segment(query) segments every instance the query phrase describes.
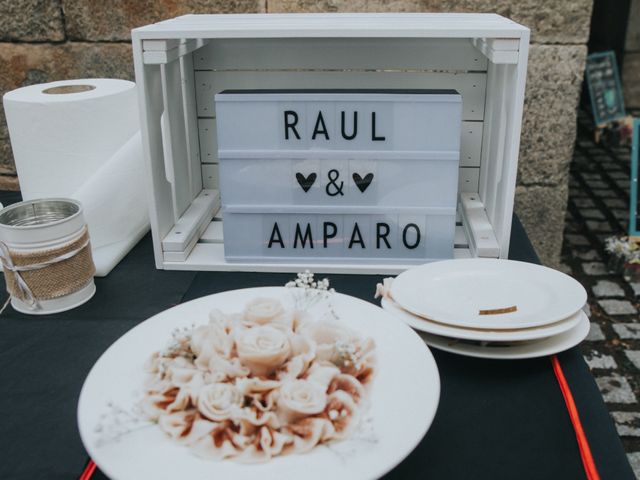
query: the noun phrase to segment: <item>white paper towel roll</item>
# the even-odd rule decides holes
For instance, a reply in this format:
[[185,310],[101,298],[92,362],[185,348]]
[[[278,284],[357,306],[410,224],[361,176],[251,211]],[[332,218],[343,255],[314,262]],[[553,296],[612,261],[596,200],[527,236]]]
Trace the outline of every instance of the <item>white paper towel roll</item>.
[[80,201],[83,206],[89,229],[96,271],[98,276],[106,275],[114,266],[112,260],[114,247],[125,242],[119,250],[128,252],[149,228],[146,191],[144,187],[144,168],[141,136],[139,132],[132,137],[70,197]]
[[89,229],[98,277],[108,274],[149,228],[146,193],[144,189],[144,170],[135,84],[129,81],[113,79],[82,79],[55,82],[21,88],[5,94],[3,99],[22,195],[25,200],[48,197],[71,197],[82,202]]
[[127,142],[139,129],[137,102],[135,84],[129,81],[113,79],[82,79],[55,82],[25,87],[6,93],[3,100],[15,161],[23,198],[27,200],[37,198],[67,196],[74,192]]

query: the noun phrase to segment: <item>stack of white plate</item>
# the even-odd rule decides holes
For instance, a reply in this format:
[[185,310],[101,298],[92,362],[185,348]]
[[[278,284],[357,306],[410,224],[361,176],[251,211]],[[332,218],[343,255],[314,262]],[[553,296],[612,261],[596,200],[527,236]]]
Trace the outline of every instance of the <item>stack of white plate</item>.
[[394,279],[389,290],[382,300],[382,307],[402,320],[419,332],[427,344],[435,348],[467,356],[502,359],[518,359],[540,357],[560,352],[579,344],[588,334],[590,323],[582,309],[587,299],[586,291],[576,280],[558,271],[538,265],[516,261],[492,259],[459,259],[431,263],[407,270]]

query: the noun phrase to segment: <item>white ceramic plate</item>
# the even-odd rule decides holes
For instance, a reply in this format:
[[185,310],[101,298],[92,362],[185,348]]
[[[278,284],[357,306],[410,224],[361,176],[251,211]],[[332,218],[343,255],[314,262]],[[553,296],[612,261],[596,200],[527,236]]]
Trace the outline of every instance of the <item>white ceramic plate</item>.
[[[202,480],[221,479],[262,479],[303,478],[307,480],[367,479],[380,477],[394,467],[412,451],[428,430],[437,409],[440,387],[438,371],[431,353],[419,336],[406,325],[380,308],[358,299],[340,294],[331,295],[331,305],[341,321],[347,326],[366,333],[376,341],[377,370],[371,386],[370,399],[371,406],[358,430],[346,440],[314,448],[309,454],[278,457],[266,463],[253,465],[241,464],[226,460],[219,462],[197,458],[188,449],[167,438],[155,424],[138,426],[130,413],[142,396],[143,364],[151,354],[166,345],[174,329],[207,323],[209,311],[215,308],[228,312],[240,311],[251,298],[268,296],[280,298],[284,302],[291,303],[291,289],[273,287],[230,291],[202,298],[176,306],[145,321],[116,341],[100,358],[87,377],[79,399],[78,420],[81,437],[86,449],[102,471],[113,479],[124,480],[145,478]],[[327,302],[321,302],[308,311],[315,315],[328,311]]]
[[[416,315],[454,326],[481,329],[514,329],[536,327],[557,322],[574,314],[583,307],[587,298],[586,291],[579,282],[561,272],[532,263],[493,259],[457,259],[430,263],[404,271],[394,280],[391,289],[392,297],[401,307]],[[507,313],[480,314],[484,310],[495,311],[515,307],[515,311]]]
[[456,341],[455,339],[424,333],[419,334],[429,346],[441,350],[465,356],[491,359],[512,360],[534,358],[552,355],[564,351],[577,345],[587,336],[590,326],[589,318],[584,313],[580,312],[580,320],[578,324],[568,331],[552,337],[508,346],[483,346]]
[[526,341],[550,337],[568,331],[581,321],[581,311],[559,322],[535,328],[512,330],[478,330],[466,328],[459,328],[431,321],[415,315],[403,309],[396,303],[386,298],[382,298],[381,305],[383,309],[396,316],[413,328],[420,331],[436,335],[467,340],[500,342]]

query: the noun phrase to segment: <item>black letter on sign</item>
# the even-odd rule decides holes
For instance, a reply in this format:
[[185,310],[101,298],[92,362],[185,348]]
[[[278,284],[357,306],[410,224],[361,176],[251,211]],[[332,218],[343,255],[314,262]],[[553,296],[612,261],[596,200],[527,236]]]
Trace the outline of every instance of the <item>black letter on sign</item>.
[[[391,247],[387,239],[388,234],[389,236],[390,228],[387,223],[377,223],[376,228],[376,248],[380,250],[380,240],[383,240],[386,245],[389,250]],[[384,233],[381,232],[384,228]]]
[[[324,222],[323,227],[323,242],[324,248],[327,248],[327,240],[330,239],[335,238],[337,234],[337,226],[335,223],[331,222]],[[330,226],[332,230],[330,234],[328,231]]]
[[[298,120],[298,114],[294,111],[289,110],[284,112],[285,132],[285,139],[288,140],[289,138],[289,129],[291,129],[298,140],[300,140],[300,137],[295,127],[296,127]],[[289,119],[290,116],[293,117],[292,123]]]
[[353,131],[351,135],[347,135],[345,127],[346,127],[345,112],[341,110],[341,131],[343,138],[347,140],[351,140],[355,138],[357,134],[357,120],[358,112],[354,110],[353,117]]
[[[325,136],[326,140],[329,140],[329,136],[326,127],[321,110],[320,112],[319,110],[318,115],[312,136],[312,140],[316,140],[315,139],[318,134],[321,134]],[[322,129],[320,129],[320,124],[322,127]]]
[[314,248],[311,231],[309,222],[306,227],[304,237],[303,236],[300,228],[300,224],[296,224],[296,228],[294,240],[294,248],[297,248],[298,240],[300,240],[301,246],[303,248],[305,248],[307,240],[309,241],[310,247],[312,249]]
[[[419,245],[421,237],[420,231],[418,226],[417,225],[413,223],[408,223],[403,230],[403,242],[406,248],[410,249],[414,249]],[[413,245],[409,245],[407,241],[407,234],[408,230],[411,226],[415,230],[416,236],[416,240],[414,244]]]
[[281,248],[285,248],[277,222],[275,222],[274,225],[270,239],[268,244],[268,248],[272,248],[273,243],[279,243],[281,247]]
[[387,137],[381,136],[376,136],[376,112],[372,112],[372,141],[385,141]]
[[[350,250],[355,242],[360,244],[362,248],[366,248],[360,232],[357,222],[354,225],[354,227],[348,247]],[[356,237],[357,235],[358,239],[356,241]]]

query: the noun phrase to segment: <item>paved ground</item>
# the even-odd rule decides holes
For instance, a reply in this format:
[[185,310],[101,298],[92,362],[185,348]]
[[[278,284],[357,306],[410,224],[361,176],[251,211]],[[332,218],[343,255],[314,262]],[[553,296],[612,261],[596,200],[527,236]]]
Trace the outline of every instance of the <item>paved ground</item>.
[[579,133],[571,170],[569,201],[565,230],[562,261],[568,271],[583,284],[589,293],[592,327],[589,336],[582,346],[584,355],[594,375],[608,406],[637,477],[640,478],[640,369],[640,323],[638,315],[639,307],[640,283],[626,282],[622,276],[607,272],[607,255],[604,250],[604,240],[611,235],[627,234],[628,222],[630,148],[608,149],[593,144],[589,119],[583,114],[579,120]]

